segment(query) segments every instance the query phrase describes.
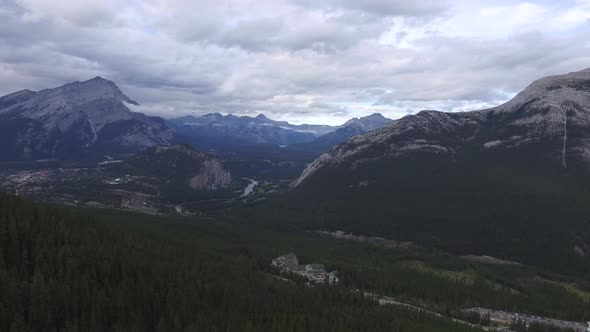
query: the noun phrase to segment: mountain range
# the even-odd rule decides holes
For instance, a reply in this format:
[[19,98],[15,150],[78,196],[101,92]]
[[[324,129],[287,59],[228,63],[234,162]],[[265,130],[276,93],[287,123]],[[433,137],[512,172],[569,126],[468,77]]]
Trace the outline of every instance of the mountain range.
[[374,114],[364,117],[352,119],[340,126],[316,125],[293,125],[284,121],[274,121],[261,114],[255,117],[228,115],[223,115],[219,113],[212,113],[201,116],[190,116],[166,120],[168,125],[176,131],[179,140],[205,149],[235,147],[256,144],[268,144],[284,146],[292,145],[299,149],[323,152],[345,141],[351,137],[372,130],[379,128],[392,121],[379,114]]
[[266,144],[280,146],[304,144],[299,148],[322,152],[357,134],[365,132],[386,123],[385,118],[375,115],[358,119],[353,119],[341,126],[313,125],[293,125],[283,121],[274,121],[261,114],[255,117],[228,115],[213,113],[202,116],[189,116],[165,120],[159,117],[149,116],[130,110],[139,104],[124,94],[115,83],[100,77],[96,77],[87,81],[71,83],[55,88],[38,91],[23,90],[0,97],[0,138],[4,143],[0,149],[0,161],[50,159],[64,160],[99,159],[106,155],[121,154],[132,154],[154,146],[167,146],[177,143],[186,143],[201,149],[216,149],[223,148],[233,151],[246,146]]
[[261,114],[255,117],[229,115],[223,115],[219,113],[213,113],[200,116],[189,116],[167,120],[168,125],[175,130],[180,139],[203,148],[212,148],[240,146],[258,144],[288,145],[313,141],[318,137],[334,130],[334,127],[323,125],[293,125],[283,121],[274,121]]

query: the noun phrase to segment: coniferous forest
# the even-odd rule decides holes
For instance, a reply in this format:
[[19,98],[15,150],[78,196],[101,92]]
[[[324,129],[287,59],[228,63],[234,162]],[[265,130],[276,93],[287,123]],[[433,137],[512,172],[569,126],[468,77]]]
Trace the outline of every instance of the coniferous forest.
[[33,203],[11,196],[1,195],[0,203],[0,331],[248,331],[471,331],[472,328],[399,307],[381,306],[341,287],[310,287],[294,282],[285,282],[273,277],[266,261],[252,255],[246,247],[240,248],[224,242],[221,234],[202,234],[189,225],[171,223],[163,226],[167,232],[153,232],[155,224],[148,222],[140,227],[143,216],[125,215],[110,223],[87,216],[94,213],[79,213]]
[[[2,194],[0,200],[0,330],[5,331],[358,331],[469,331],[471,327],[399,306],[381,306],[354,291],[358,289],[388,296],[452,317],[466,320],[460,310],[478,306],[577,321],[590,319],[589,287],[586,282],[530,267],[496,266],[466,262],[454,256],[426,249],[385,249],[367,245],[323,238],[310,233],[270,230],[254,223],[246,224],[237,215],[208,217],[159,217],[112,210],[76,209],[50,206]],[[288,251],[295,251],[303,262],[324,262],[330,270],[337,270],[341,281],[337,286],[308,286],[301,280],[286,281],[279,278],[269,264],[271,259]]]

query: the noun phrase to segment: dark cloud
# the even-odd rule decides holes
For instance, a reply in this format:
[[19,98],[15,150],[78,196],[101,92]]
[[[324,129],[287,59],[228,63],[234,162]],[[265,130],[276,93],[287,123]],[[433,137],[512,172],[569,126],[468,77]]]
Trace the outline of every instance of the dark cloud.
[[440,14],[449,8],[449,3],[445,0],[431,0],[417,1],[395,0],[365,0],[361,1],[355,0],[327,0],[323,1],[303,0],[294,0],[294,2],[306,7],[318,7],[332,11],[345,10],[350,10],[368,13],[379,16],[420,16]]

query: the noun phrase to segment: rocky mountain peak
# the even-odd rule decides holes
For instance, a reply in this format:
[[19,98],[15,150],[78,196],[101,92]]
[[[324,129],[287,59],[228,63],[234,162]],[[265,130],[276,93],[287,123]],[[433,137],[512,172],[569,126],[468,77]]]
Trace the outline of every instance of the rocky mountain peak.
[[393,120],[386,118],[379,113],[375,113],[368,116],[350,119],[334,131],[319,137],[313,142],[307,145],[309,149],[319,152],[327,151],[337,145],[345,142],[352,137],[380,128],[392,122]]
[[370,115],[365,117],[365,118],[372,119],[387,119],[380,113],[374,113]]
[[138,105],[138,103],[127,96],[119,89],[115,83],[97,76],[92,79],[81,82],[77,81],[56,88],[46,89],[36,92],[29,90],[22,90],[0,98],[0,114],[12,114],[12,116],[21,116],[32,119],[43,119],[47,125],[51,125],[56,121],[70,116],[76,112],[82,112],[99,123],[104,122],[100,118],[130,118],[129,111],[126,104]]
[[98,154],[98,150],[109,152],[118,151],[135,151],[156,145],[167,145],[172,139],[172,133],[165,125],[163,120],[130,111],[129,105],[139,104],[124,94],[115,83],[98,76],[86,81],[69,83],[56,88],[46,89],[36,92],[24,90],[0,97],[0,121],[16,123],[9,136],[15,147],[4,158],[27,159],[41,157],[61,157],[66,155],[70,158],[76,158],[90,150]]
[[583,70],[560,75],[555,75],[542,78],[535,81],[509,101],[493,109],[497,112],[508,112],[516,110],[521,106],[528,103],[532,106],[549,105],[559,106],[565,103],[574,103],[584,107],[590,107],[590,68]]
[[392,120],[384,117],[381,113],[374,113],[364,117],[357,118],[353,118],[344,123],[341,127],[355,126],[360,128],[364,131],[369,131],[374,130],[383,126],[393,121]]
[[77,81],[55,89],[44,90],[39,93],[46,92],[51,95],[61,95],[66,94],[70,98],[69,101],[73,103],[80,102],[86,102],[90,100],[105,99],[117,99],[133,105],[139,105],[138,103],[124,94],[115,83],[99,76],[97,76],[89,80],[80,82]]

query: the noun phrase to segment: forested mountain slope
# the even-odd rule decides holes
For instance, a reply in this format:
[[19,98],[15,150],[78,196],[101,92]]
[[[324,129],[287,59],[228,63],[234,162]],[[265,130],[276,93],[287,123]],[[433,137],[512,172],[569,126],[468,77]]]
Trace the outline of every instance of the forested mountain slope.
[[568,74],[548,77],[536,81],[506,104],[488,110],[458,113],[426,111],[400,119],[380,129],[355,137],[314,161],[293,184],[294,189],[283,202],[285,206],[292,206],[294,211],[304,205],[307,212],[293,217],[309,227],[341,228],[413,241],[464,253],[483,253],[544,265],[563,270],[584,270],[589,273],[590,240],[590,173],[590,69]]

